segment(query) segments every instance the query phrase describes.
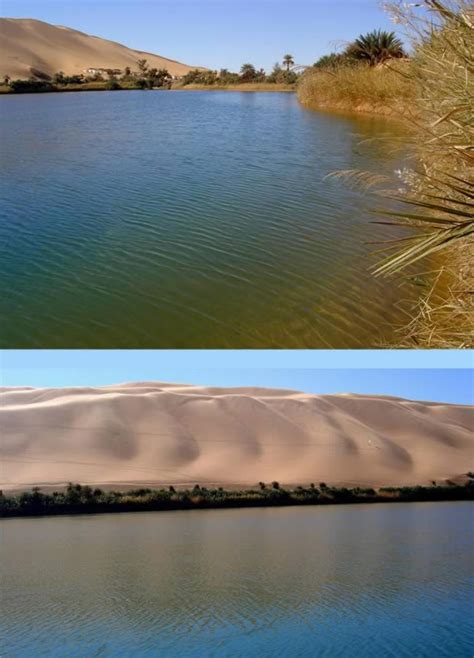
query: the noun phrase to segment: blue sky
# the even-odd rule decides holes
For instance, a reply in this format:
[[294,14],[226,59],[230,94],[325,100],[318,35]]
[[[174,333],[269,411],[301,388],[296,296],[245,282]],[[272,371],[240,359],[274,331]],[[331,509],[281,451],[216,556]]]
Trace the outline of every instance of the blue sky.
[[444,351],[278,351],[270,350],[254,351],[164,350],[160,351],[106,350],[29,350],[20,351],[12,350],[0,352],[0,384],[6,386],[64,386],[101,385],[132,381],[152,380],[220,386],[268,386],[293,389],[317,393],[338,393],[343,392],[385,394],[417,399],[468,404],[473,403],[472,355],[468,352]]
[[376,28],[395,29],[386,13],[380,8],[378,0],[266,0],[4,0],[0,3],[2,16],[36,18],[50,23],[63,25],[119,42],[136,49],[152,52],[193,65],[238,70],[244,61],[268,69],[287,52],[293,54],[298,64],[312,64],[321,55],[333,49],[337,43],[346,42],[360,34]]

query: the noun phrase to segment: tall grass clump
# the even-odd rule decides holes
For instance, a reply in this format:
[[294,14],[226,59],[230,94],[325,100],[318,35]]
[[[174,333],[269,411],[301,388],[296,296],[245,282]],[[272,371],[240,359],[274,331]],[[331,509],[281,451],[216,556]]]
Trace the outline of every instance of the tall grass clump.
[[402,42],[394,33],[381,30],[375,30],[366,34],[362,34],[351,42],[340,52],[333,52],[320,58],[312,67],[307,69],[299,85],[299,99],[306,106],[316,108],[326,107],[340,109],[374,112],[382,114],[396,114],[403,110],[407,103],[411,104],[414,93],[413,86],[407,72],[408,63]]
[[[403,100],[409,100],[402,113],[405,122],[407,139],[414,165],[398,172],[391,189],[376,192],[397,202],[396,211],[377,211],[377,222],[410,228],[412,234],[400,241],[392,241],[382,246],[382,258],[374,268],[374,276],[394,276],[414,267],[431,270],[436,259],[436,271],[431,273],[431,284],[408,312],[408,322],[399,329],[399,347],[453,348],[472,347],[474,322],[472,292],[473,288],[474,178],[474,84],[474,10],[471,2],[464,0],[427,0],[414,4],[395,0],[386,5],[396,22],[404,26],[412,43],[412,56],[403,71],[389,63],[391,74],[400,76],[411,91]],[[367,187],[378,184],[381,177],[370,172],[346,171],[335,174]],[[338,68],[335,73],[339,80],[340,72]],[[348,80],[345,73],[341,80]]]
[[411,81],[405,72],[409,65],[404,61],[398,61],[388,65],[372,66],[364,62],[352,63],[335,58],[334,64],[309,69],[303,76],[298,86],[298,96],[301,103],[308,108],[317,109],[326,108],[331,109],[363,111],[387,115],[399,115],[407,106],[412,104],[414,99],[414,89]]
[[443,265],[428,292],[420,298],[401,334],[400,346],[413,347],[456,348],[473,346],[473,287],[474,175],[474,12],[472,4],[464,0],[425,0],[420,7],[410,7],[399,1],[390,3],[389,8],[397,21],[405,25],[412,39],[414,54],[409,75],[416,90],[416,112],[410,120],[410,133],[417,166],[402,175],[404,187],[397,196],[402,202],[402,212],[387,220],[413,227],[413,235],[404,246],[389,249],[374,271],[377,276],[390,276],[415,263],[421,262],[436,252],[442,252]]

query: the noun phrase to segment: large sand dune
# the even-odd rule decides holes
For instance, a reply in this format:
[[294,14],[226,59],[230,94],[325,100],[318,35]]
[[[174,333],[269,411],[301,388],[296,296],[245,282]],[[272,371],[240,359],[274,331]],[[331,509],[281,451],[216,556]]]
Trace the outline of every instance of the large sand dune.
[[180,76],[189,71],[192,67],[161,56],[131,49],[123,45],[65,27],[53,25],[33,19],[24,19],[2,18],[0,22],[0,77],[8,75],[13,79],[31,78],[32,68],[51,75],[61,70],[68,75],[83,73],[87,68],[111,68],[124,69],[128,66],[133,70],[137,70],[137,59],[146,58],[150,67],[165,68],[173,75]]
[[60,484],[69,481],[107,485],[212,482],[226,484],[253,484],[261,480],[295,484],[324,481],[334,484],[396,485],[422,483],[459,476],[474,468],[473,407],[413,401],[389,397],[348,395],[312,395],[289,390],[250,388],[221,389],[157,383],[137,383],[97,388],[0,388],[0,480],[2,489],[16,489],[35,484]]

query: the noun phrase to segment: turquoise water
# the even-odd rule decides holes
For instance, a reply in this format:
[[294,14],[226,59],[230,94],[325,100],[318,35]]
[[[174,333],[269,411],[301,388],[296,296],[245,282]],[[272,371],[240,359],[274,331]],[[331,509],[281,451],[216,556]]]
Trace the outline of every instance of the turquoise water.
[[359,168],[391,173],[400,164],[398,156],[374,139],[387,132],[398,138],[395,126],[379,118],[352,118],[304,110],[293,93],[145,92],[138,91],[11,96],[0,98],[0,163],[2,203],[0,222],[0,273],[2,284],[0,347],[284,347],[288,348],[369,347],[391,340],[395,326],[406,320],[396,306],[415,291],[373,278],[367,270],[375,262],[373,241],[397,237],[390,228],[368,224],[367,199],[337,182],[322,179],[333,170]]
[[1,655],[10,658],[73,657],[259,658],[353,657],[376,658],[471,658],[474,641],[473,556],[473,503],[429,503],[298,508],[149,513],[5,520],[1,522]]

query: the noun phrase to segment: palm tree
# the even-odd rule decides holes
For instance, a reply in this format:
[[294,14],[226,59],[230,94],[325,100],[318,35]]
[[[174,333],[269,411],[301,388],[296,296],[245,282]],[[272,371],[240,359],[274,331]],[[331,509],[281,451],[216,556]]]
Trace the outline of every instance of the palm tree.
[[289,72],[291,65],[292,67],[295,63],[293,56],[290,54],[286,54],[283,58],[283,63],[286,67],[287,71]]
[[406,57],[401,40],[396,36],[394,32],[387,32],[379,29],[358,37],[353,43],[349,45],[345,52],[346,55],[354,59],[365,61],[371,66],[374,66],[390,59]]

